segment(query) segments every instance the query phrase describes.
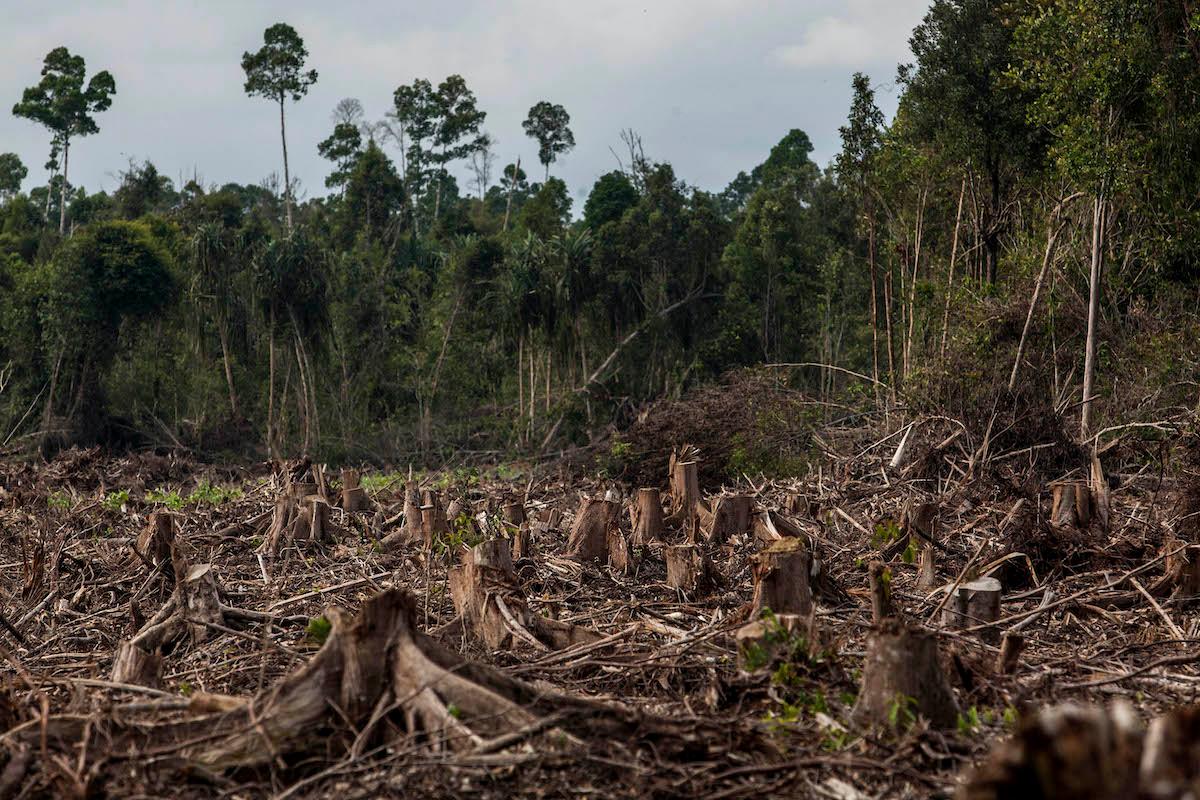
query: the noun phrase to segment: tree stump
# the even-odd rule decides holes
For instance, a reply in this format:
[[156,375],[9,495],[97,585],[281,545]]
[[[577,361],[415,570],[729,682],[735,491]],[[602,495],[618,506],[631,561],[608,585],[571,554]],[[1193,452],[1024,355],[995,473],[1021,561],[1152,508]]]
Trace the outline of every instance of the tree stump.
[[455,609],[470,631],[491,649],[510,649],[520,641],[542,650],[557,649],[600,639],[599,634],[571,624],[543,618],[529,609],[525,595],[517,585],[508,540],[493,539],[462,551],[459,566],[450,571],[449,585]]
[[627,574],[633,571],[635,564],[634,556],[629,542],[618,526],[614,525],[607,530],[607,544],[608,564],[613,571],[620,574]]
[[633,533],[633,545],[638,546],[645,546],[653,542],[661,541],[665,529],[665,525],[659,490],[655,488],[640,488],[638,492],[635,501],[630,508]]
[[917,715],[926,718],[935,728],[953,728],[957,722],[959,711],[956,700],[943,672],[936,637],[925,630],[910,627],[895,619],[886,619],[875,628],[868,641],[860,691],[851,715],[856,723],[892,726],[910,721]]
[[1181,539],[1169,538],[1164,542],[1163,551],[1167,553],[1164,576],[1152,585],[1151,590],[1160,595],[1170,594],[1179,598],[1193,598],[1200,594],[1200,545],[1189,545]]
[[750,532],[753,507],[753,499],[748,495],[724,495],[717,498],[712,508],[711,514],[704,529],[705,540],[710,544],[718,545],[725,543],[730,537]]
[[405,482],[404,499],[404,521],[402,530],[407,543],[417,543],[422,542],[424,537],[423,520],[421,512],[421,502],[418,482],[411,479]]
[[502,519],[508,524],[514,527],[519,527],[527,521],[524,505],[520,502],[510,502],[503,505],[501,511]]
[[1008,632],[1003,635],[1001,646],[996,661],[996,672],[1000,674],[1012,674],[1019,664],[1021,654],[1026,640],[1020,633]]
[[680,451],[672,453],[669,468],[670,494],[670,515],[674,522],[683,526],[687,529],[691,529],[691,522],[695,515],[697,506],[701,501],[698,473],[698,451],[690,445],[685,445]]
[[1052,498],[1051,525],[1065,530],[1086,528],[1091,520],[1091,499],[1087,482],[1073,481],[1055,484],[1052,489]]
[[[950,630],[960,630],[987,623],[992,623],[999,619],[1002,595],[1002,586],[996,578],[984,577],[960,585],[943,609],[943,625]],[[997,643],[1001,637],[998,628],[992,627],[979,631],[980,638],[991,643]]]
[[[1177,794],[1139,793],[1139,762],[1144,765],[1142,724],[1131,706],[1121,701],[1108,709],[1070,704],[1051,707],[1021,718],[1015,735],[997,744],[990,755],[969,774],[957,793],[958,800],[1025,800],[1029,798],[1053,798],[1057,800],[1128,800],[1132,798],[1181,797]],[[1143,791],[1153,783],[1152,768],[1147,770],[1149,780],[1142,784]],[[1167,770],[1175,774],[1177,762],[1173,761]]]
[[613,501],[584,497],[574,521],[567,544],[565,558],[581,561],[604,561],[608,555],[608,530],[617,523],[618,504]]
[[759,617],[764,609],[769,609],[776,614],[791,614],[806,615],[812,612],[812,595],[809,581],[810,577],[811,557],[801,540],[793,538],[779,540],[755,556],[754,575],[754,591],[751,614],[752,619]]
[[875,560],[870,563],[868,569],[869,587],[872,605],[872,621],[877,625],[881,623],[886,619],[896,617],[897,611],[893,602],[890,584],[891,580],[891,571],[883,561]]
[[422,533],[422,544],[427,549],[432,548],[434,541],[450,533],[450,528],[437,491],[428,489],[424,494],[421,509]]
[[146,526],[139,534],[135,547],[142,560],[156,568],[164,568],[170,565],[171,551],[175,538],[177,527],[175,515],[167,511],[160,510],[152,513]]
[[529,559],[533,557],[533,549],[532,538],[529,523],[525,522],[511,532],[511,542],[512,556],[514,560]]
[[118,643],[111,673],[111,680],[118,683],[124,683],[156,688],[161,687],[162,657],[158,651],[148,652],[129,639]]
[[354,469],[343,469],[341,473],[342,489],[342,509],[348,513],[354,513],[366,510],[369,506],[369,499],[364,488],[360,484],[361,477],[359,471]]
[[695,592],[711,584],[712,567],[702,547],[694,544],[685,544],[665,547],[663,552],[666,565],[666,582],[672,587],[685,592]]
[[926,542],[921,552],[918,572],[917,587],[925,592],[931,589],[937,584],[936,563],[936,555],[934,547],[930,543]]

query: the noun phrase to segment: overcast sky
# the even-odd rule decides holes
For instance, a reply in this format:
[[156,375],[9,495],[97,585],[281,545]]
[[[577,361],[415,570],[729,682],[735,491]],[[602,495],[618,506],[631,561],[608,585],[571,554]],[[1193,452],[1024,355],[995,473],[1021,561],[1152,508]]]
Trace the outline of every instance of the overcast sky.
[[205,184],[256,183],[281,168],[277,115],[269,101],[244,96],[240,55],[261,46],[264,27],[281,20],[292,24],[304,39],[320,79],[304,100],[287,108],[290,164],[302,197],[321,193],[328,168],[315,147],[331,131],[330,112],[341,97],[360,98],[370,119],[384,116],[396,87],[422,77],[436,83],[452,72],[462,74],[488,116],[484,127],[496,138],[500,165],[520,155],[531,176],[540,177],[536,147],[519,126],[530,106],[543,99],[565,105],[578,145],[552,168],[580,199],[598,176],[616,167],[620,130],[631,127],[641,135],[648,157],[672,162],[680,179],[718,191],[740,170],[754,167],[789,129],[798,127],[810,134],[818,163],[826,164],[839,148],[838,130],[848,109],[850,76],[856,69],[870,74],[883,111],[895,110],[895,65],[910,58],[907,39],[928,5],[928,0],[545,0],[441,0],[435,3],[214,0],[145,0],[36,3],[25,0],[0,0],[0,112],[0,152],[16,151],[31,170],[25,188],[43,182],[49,135],[35,124],[6,113],[25,87],[36,83],[44,54],[60,44],[85,57],[89,72],[108,68],[118,84],[114,104],[99,117],[100,133],[72,145],[71,183],[112,190],[130,159],[149,160],[173,179],[198,173]]

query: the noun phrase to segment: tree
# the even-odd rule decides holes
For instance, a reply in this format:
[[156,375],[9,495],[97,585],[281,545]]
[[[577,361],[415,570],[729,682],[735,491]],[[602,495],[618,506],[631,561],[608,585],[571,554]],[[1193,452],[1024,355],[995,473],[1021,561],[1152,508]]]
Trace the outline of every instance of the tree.
[[[487,113],[478,109],[474,93],[470,91],[461,75],[450,75],[439,85],[434,100],[437,117],[432,139],[435,150],[431,160],[437,165],[439,178],[446,177],[448,164],[466,157],[486,145],[486,138],[479,133]],[[434,221],[438,218],[443,180],[438,180],[435,188]]]
[[334,164],[334,171],[324,179],[326,187],[332,189],[344,186],[356,159],[362,151],[362,136],[358,125],[350,122],[338,122],[330,136],[318,144],[317,148],[320,155]]
[[636,205],[638,198],[637,190],[625,174],[618,171],[613,171],[602,176],[596,181],[585,203],[584,210],[584,223],[594,231],[605,224],[619,220],[628,209]]
[[543,238],[547,238],[561,232],[569,222],[571,202],[566,185],[561,179],[552,178],[543,184],[537,193],[526,202],[522,208],[518,221],[521,227]]
[[22,182],[29,172],[15,153],[1,153],[0,158],[0,198],[9,199],[19,193]]
[[539,145],[539,159],[546,169],[545,176],[548,181],[550,164],[556,161],[558,155],[570,151],[575,145],[574,136],[569,126],[570,116],[562,105],[542,101],[532,106],[523,125],[526,135],[535,139]]
[[294,102],[299,101],[318,78],[317,70],[303,71],[308,53],[301,38],[293,28],[285,23],[277,23],[264,31],[264,46],[255,53],[245,52],[242,59],[242,67],[246,75],[244,90],[248,96],[258,96],[277,102],[279,107],[281,139],[284,165],[284,189],[287,227],[290,232],[293,225],[292,198],[287,149],[285,119],[285,102],[289,97]]
[[1008,198],[1018,174],[1035,167],[1040,158],[1040,132],[1028,122],[1028,94],[1005,76],[1013,60],[1012,45],[1013,29],[1005,0],[935,0],[921,24],[913,32],[910,42],[916,65],[900,67],[899,80],[904,87],[904,102],[914,136],[927,143],[936,142],[944,152],[956,157],[983,177],[987,188],[975,226],[983,246],[983,279],[995,283],[1001,238],[1007,226]]
[[36,122],[47,128],[52,134],[52,161],[57,161],[57,153],[61,148],[62,160],[62,180],[60,188],[60,211],[59,234],[65,234],[67,180],[70,144],[73,138],[86,136],[100,131],[93,116],[108,109],[116,90],[115,81],[108,71],[97,72],[85,85],[86,65],[82,56],[74,56],[64,47],[57,47],[45,57],[40,83],[24,90],[21,101],[13,107],[13,114]]
[[[75,390],[67,416],[76,420],[85,441],[97,437],[105,420],[105,404],[101,378],[117,353],[118,337],[126,321],[139,321],[156,315],[174,299],[176,288],[170,254],[146,224],[138,222],[111,221],[88,225],[56,252],[49,271],[44,329],[50,340],[48,344],[64,365],[72,367]],[[47,415],[52,410],[56,386],[52,381],[47,400]]]
[[[875,103],[874,92],[866,75],[860,72],[852,76],[853,100],[846,125],[840,128],[843,148],[836,161],[837,172],[842,180],[856,195],[863,214],[867,237],[867,257],[871,285],[870,298],[870,320],[872,335],[872,376],[879,387],[878,308],[876,252],[876,221],[874,175],[882,137],[883,115]],[[889,372],[893,368],[890,327],[888,337]]]

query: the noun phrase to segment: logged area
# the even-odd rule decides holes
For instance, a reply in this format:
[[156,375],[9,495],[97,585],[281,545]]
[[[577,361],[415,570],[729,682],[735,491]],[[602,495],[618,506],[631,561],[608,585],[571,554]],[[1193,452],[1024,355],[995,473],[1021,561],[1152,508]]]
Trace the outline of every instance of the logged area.
[[1194,800],[1200,793],[1200,12],[1198,0],[851,0],[847,2],[512,2],[294,4],[230,3],[60,3],[48,14],[0,10],[0,109],[0,247],[0,800],[127,798],[619,797],[1024,800]]
[[[1196,495],[1187,482],[1146,469],[1123,473],[1120,447],[1082,460],[1051,442],[1012,448],[945,417],[879,418],[815,429],[822,459],[804,480],[702,481],[706,452],[681,444],[656,479],[628,485],[565,466],[406,473],[327,469],[308,460],[232,469],[154,454],[111,457],[96,449],[67,451],[45,464],[0,469],[0,545],[4,550],[2,654],[10,671],[1,698],[4,796],[411,796],[510,795],[928,797],[1018,797],[1052,757],[1063,797],[1099,796],[1140,779],[1179,788],[1193,779],[1173,760],[1193,722],[1185,710],[1197,683],[1191,605],[1200,588],[1197,547],[1163,532],[1194,525]],[[1141,718],[1155,720],[1142,750]],[[1090,771],[1096,757],[1112,769]]]

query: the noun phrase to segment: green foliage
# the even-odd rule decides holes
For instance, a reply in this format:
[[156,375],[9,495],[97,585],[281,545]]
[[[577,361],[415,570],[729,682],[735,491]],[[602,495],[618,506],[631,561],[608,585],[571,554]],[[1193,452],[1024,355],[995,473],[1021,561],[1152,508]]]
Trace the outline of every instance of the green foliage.
[[872,548],[880,550],[898,541],[901,535],[900,527],[895,520],[887,519],[875,525],[871,541]]
[[242,491],[236,487],[224,487],[202,480],[192,492],[185,496],[177,489],[157,489],[148,491],[145,496],[146,503],[165,506],[172,510],[180,510],[188,506],[198,506],[205,505],[216,506],[243,497]]
[[899,731],[908,730],[917,720],[917,704],[915,698],[901,694],[897,694],[888,705],[887,716],[888,725],[893,729]]
[[68,510],[74,505],[73,498],[66,492],[62,490],[56,490],[48,496],[47,502],[49,509]]
[[285,99],[300,100],[317,80],[317,70],[303,70],[308,53],[301,38],[293,27],[285,23],[277,23],[264,30],[264,45],[256,53],[244,52],[241,64],[246,76],[244,90],[247,95],[261,97],[275,101],[282,105]]
[[105,496],[101,502],[103,508],[111,512],[118,512],[123,510],[130,498],[129,490],[123,489],[110,492]]
[[0,200],[7,200],[18,194],[22,182],[28,174],[28,170],[15,153],[0,153]]
[[319,646],[323,646],[332,631],[332,623],[326,616],[322,615],[311,618],[306,627],[306,635],[309,640]]
[[541,101],[530,108],[526,119],[522,124],[526,135],[536,140],[539,146],[539,160],[546,168],[546,178],[549,179],[549,166],[562,154],[572,149],[575,145],[574,136],[569,126],[570,116],[562,105]]

